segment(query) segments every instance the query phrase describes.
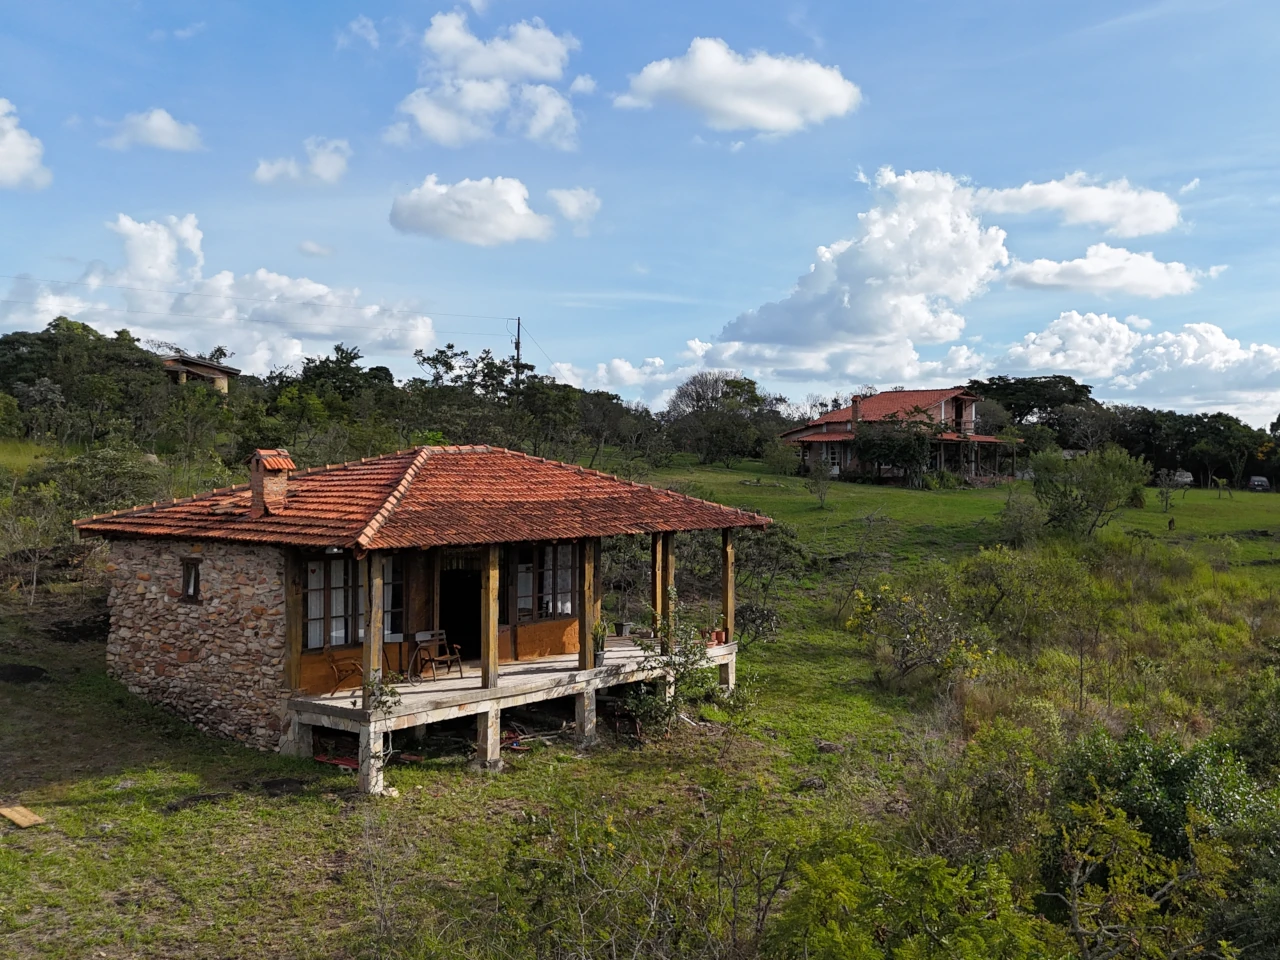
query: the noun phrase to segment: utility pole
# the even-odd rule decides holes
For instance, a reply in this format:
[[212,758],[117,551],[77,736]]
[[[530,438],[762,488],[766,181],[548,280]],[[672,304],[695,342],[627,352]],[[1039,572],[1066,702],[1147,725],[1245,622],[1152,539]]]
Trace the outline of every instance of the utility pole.
[[517,404],[520,392],[521,368],[521,334],[522,330],[521,319],[518,315],[517,319],[517,331],[515,341],[515,376],[516,398]]

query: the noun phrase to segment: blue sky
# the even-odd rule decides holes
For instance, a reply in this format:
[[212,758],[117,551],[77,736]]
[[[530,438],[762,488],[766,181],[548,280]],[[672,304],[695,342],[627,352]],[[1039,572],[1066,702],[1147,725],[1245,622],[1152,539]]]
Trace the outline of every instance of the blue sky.
[[455,6],[421,3],[3,3],[0,37],[0,291],[0,329],[35,328],[57,312],[197,350],[225,342],[257,373],[346,340],[402,375],[413,374],[412,349],[445,343],[506,351],[507,317],[528,320],[530,360],[564,378],[655,402],[692,369],[738,368],[791,397],[897,384],[947,384],[995,372],[1077,374],[1107,399],[1190,409],[1225,408],[1263,424],[1280,412],[1280,331],[1276,330],[1280,6],[1258,0],[1046,3],[996,2],[622,4],[479,0]]

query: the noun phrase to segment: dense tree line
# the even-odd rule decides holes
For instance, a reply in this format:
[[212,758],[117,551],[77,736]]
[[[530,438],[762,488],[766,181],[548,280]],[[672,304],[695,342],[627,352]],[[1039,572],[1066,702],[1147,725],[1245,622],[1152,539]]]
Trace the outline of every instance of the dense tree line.
[[1223,412],[1190,414],[1126,404],[1102,404],[1092,397],[1092,388],[1065,375],[1021,378],[1002,376],[970,381],[968,387],[984,399],[978,410],[978,432],[996,435],[1006,431],[1021,437],[1033,452],[1055,445],[1068,450],[1096,451],[1112,443],[1149,463],[1155,474],[1162,470],[1190,472],[1198,485],[1209,486],[1222,479],[1239,488],[1253,476],[1267,477],[1274,487],[1280,478],[1280,416],[1265,430],[1252,427],[1236,417]]

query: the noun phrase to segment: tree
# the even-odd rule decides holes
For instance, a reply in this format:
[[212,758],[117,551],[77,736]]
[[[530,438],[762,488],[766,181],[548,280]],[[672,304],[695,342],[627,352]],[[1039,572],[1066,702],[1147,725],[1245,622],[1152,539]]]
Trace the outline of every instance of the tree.
[[30,570],[30,582],[29,605],[35,602],[40,570],[42,565],[69,533],[69,519],[63,507],[56,484],[49,482],[27,487],[19,487],[15,481],[8,495],[0,498],[0,534],[5,554],[11,558],[27,564]]
[[984,380],[969,380],[968,389],[988,401],[996,401],[1007,410],[1016,425],[1042,420],[1066,404],[1086,404],[1092,401],[1092,387],[1065,375],[1029,377],[1013,377],[1000,375]]
[[1069,533],[1088,536],[1109,523],[1117,512],[1128,504],[1135,488],[1146,483],[1150,475],[1150,465],[1129,455],[1115,446],[1067,460],[1060,452],[1046,451],[1031,458],[1035,494],[1047,511],[1049,525]]
[[903,417],[893,414],[881,420],[859,423],[852,442],[853,450],[864,473],[868,467],[875,467],[877,477],[882,466],[900,470],[908,485],[918,488],[928,467],[933,439],[942,429],[925,410],[917,407]]

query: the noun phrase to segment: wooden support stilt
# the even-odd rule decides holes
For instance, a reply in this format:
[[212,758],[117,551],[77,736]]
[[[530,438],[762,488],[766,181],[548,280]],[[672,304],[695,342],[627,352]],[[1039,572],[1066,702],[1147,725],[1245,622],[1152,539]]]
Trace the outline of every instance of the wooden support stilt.
[[368,711],[373,707],[372,698],[381,684],[383,660],[383,554],[375,551],[366,556],[364,635],[362,655],[363,685],[363,708]]
[[733,528],[724,528],[722,532],[722,592],[721,599],[723,623],[726,642],[733,642],[735,637],[736,596],[735,591],[735,549]]
[[595,553],[592,540],[581,540],[575,546],[579,562],[577,571],[578,581],[576,585],[577,594],[578,636],[579,643],[578,664],[581,669],[592,669],[595,665],[594,634],[597,612],[595,594],[596,575],[594,566],[595,562]]
[[499,772],[503,765],[500,752],[501,745],[500,708],[492,707],[477,714],[477,752],[474,764],[475,768],[487,772]]
[[482,549],[481,588],[481,687],[488,689],[497,688],[499,675],[498,658],[498,613],[499,609],[498,596],[500,576],[499,565],[499,548],[497,544],[489,544]]

